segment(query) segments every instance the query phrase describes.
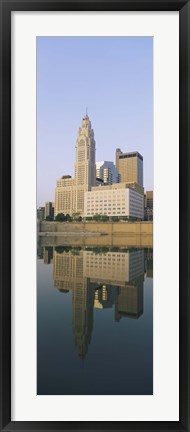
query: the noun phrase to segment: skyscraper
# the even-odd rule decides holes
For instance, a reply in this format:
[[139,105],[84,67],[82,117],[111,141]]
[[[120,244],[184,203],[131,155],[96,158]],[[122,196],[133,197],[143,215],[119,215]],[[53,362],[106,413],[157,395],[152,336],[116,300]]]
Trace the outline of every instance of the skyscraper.
[[142,155],[138,152],[133,152],[123,153],[118,147],[116,150],[116,167],[121,177],[121,182],[129,183],[134,182],[141,186],[143,186],[143,159]]
[[75,175],[73,178],[69,175],[65,175],[57,181],[57,185],[55,193],[55,216],[59,213],[69,214],[71,215],[76,212],[83,216],[84,212],[84,192],[91,190],[91,187],[96,185],[96,175],[95,152],[95,144],[94,133],[88,115],[83,117],[81,127],[79,127],[76,145]]
[[82,124],[79,128],[77,140],[76,145],[76,153],[75,172],[76,208],[76,212],[78,212],[82,215],[84,211],[84,192],[90,191],[92,186],[95,186],[96,182],[96,175],[95,152],[95,145],[94,132],[91,127],[91,123],[87,114],[82,120]]

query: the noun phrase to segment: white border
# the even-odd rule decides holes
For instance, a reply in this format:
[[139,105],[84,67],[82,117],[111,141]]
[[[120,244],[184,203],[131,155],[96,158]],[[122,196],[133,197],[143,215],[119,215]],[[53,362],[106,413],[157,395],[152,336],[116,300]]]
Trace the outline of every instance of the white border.
[[[179,51],[179,17],[178,12],[108,12],[99,13],[91,12],[38,13],[12,12],[12,176],[12,206],[13,210],[12,275],[12,420],[79,421],[83,420],[92,421],[146,421],[179,421],[179,396],[178,373],[179,369],[178,356],[179,352],[178,335],[179,276],[178,251],[178,212],[179,208],[178,191],[179,174],[178,165],[179,160],[178,149],[179,120],[178,115],[179,99],[178,95],[179,87],[178,61]],[[41,35],[52,36],[72,35],[93,36],[154,36],[154,212],[155,216],[154,223],[154,396],[97,396],[49,396],[36,396],[36,216],[36,88],[36,37]]]

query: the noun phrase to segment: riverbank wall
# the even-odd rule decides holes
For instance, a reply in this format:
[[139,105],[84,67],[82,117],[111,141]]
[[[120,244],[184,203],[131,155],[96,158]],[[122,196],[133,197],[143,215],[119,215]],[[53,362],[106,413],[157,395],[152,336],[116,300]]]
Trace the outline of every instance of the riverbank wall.
[[44,246],[50,244],[55,245],[59,245],[63,244],[68,245],[70,244],[75,245],[97,245],[101,246],[105,245],[110,246],[126,246],[126,245],[134,247],[153,247],[153,223],[151,222],[107,222],[103,223],[99,222],[88,222],[74,223],[76,222],[69,223],[65,222],[61,223],[57,222],[42,222],[40,225],[40,231],[38,233]]
[[90,234],[94,233],[112,235],[117,234],[122,234],[145,235],[149,235],[153,236],[153,223],[151,222],[102,222],[79,222],[81,223],[74,222],[70,223],[66,222],[50,222],[42,221],[39,226],[39,232],[46,233],[59,233]]

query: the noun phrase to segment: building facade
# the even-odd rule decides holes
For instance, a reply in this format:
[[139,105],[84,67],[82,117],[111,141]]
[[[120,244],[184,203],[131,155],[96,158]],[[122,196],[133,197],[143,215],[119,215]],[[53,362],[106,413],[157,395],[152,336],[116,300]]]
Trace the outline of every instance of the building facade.
[[55,192],[55,216],[60,213],[67,214],[73,214],[75,211],[75,179],[68,175],[67,175],[58,180]]
[[50,202],[46,202],[45,205],[45,218],[46,220],[50,219],[48,220],[53,220],[54,218],[54,203]]
[[101,215],[125,217],[132,217],[143,221],[144,215],[144,196],[133,189],[129,187],[125,184],[118,183],[111,186],[103,186],[93,187],[91,192],[85,192],[84,207],[84,217],[92,217],[97,214]]
[[96,178],[102,180],[104,184],[110,185],[114,183],[118,183],[120,180],[120,176],[113,162],[109,161],[98,161],[96,164]]
[[141,186],[143,186],[143,159],[142,155],[138,152],[133,152],[123,153],[120,149],[116,149],[116,166],[117,170],[121,177],[121,182],[129,183],[130,182],[134,182]]

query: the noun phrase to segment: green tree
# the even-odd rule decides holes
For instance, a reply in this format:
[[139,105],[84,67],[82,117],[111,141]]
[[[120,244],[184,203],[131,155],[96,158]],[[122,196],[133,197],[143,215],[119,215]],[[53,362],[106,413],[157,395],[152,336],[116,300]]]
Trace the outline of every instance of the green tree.
[[66,214],[66,221],[71,222],[72,221],[72,217],[68,214]]
[[96,214],[93,216],[93,220],[97,221],[101,220],[101,215],[97,214]]
[[80,216],[81,218],[80,213],[81,212],[75,212],[77,213],[73,213],[72,216],[73,220],[78,221],[79,219]]
[[105,215],[101,215],[101,219],[104,223],[105,222],[109,220],[109,216]]
[[64,222],[66,220],[66,216],[62,213],[60,213],[56,215],[55,220],[59,222]]

